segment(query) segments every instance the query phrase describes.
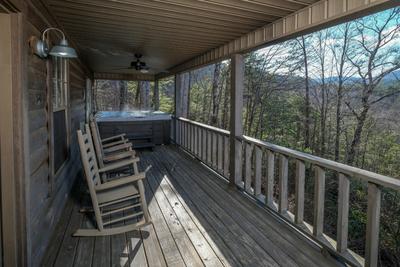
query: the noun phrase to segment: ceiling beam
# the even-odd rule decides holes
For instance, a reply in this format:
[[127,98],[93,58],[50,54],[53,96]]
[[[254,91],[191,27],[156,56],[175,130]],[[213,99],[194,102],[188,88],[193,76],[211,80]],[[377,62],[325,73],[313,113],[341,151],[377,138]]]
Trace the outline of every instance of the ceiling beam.
[[156,75],[157,79],[196,68],[219,61],[224,60],[237,53],[244,53],[292,38],[353,19],[380,11],[398,5],[398,1],[388,0],[322,0],[315,3],[254,31],[248,33],[221,46],[202,54],[174,67],[169,69],[169,74],[163,73]]

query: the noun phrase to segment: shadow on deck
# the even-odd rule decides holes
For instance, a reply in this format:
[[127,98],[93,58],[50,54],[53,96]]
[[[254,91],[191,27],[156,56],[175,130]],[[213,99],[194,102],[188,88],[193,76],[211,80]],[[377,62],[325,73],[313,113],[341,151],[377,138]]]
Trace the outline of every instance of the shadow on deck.
[[319,249],[272,216],[261,207],[238,191],[228,189],[227,183],[190,156],[173,146],[161,146],[152,151],[144,151],[140,153],[142,169],[151,164],[152,168],[147,175],[146,188],[146,195],[153,224],[138,231],[113,236],[92,238],[84,237],[72,237],[72,233],[81,225],[90,225],[90,218],[79,212],[80,204],[87,200],[81,190],[76,189],[74,193],[75,198],[71,198],[66,206],[43,261],[43,266],[204,266],[339,266],[338,262],[329,256],[323,256]]

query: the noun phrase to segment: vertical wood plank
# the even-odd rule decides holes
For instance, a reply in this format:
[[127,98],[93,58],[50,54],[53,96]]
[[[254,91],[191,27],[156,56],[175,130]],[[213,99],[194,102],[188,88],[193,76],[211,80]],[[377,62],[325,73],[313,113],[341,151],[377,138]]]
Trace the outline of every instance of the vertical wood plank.
[[376,185],[372,183],[368,183],[368,201],[367,216],[366,239],[365,262],[365,266],[370,267],[378,265],[379,238],[380,211],[381,205],[381,189]]
[[260,147],[256,146],[255,149],[255,155],[254,153],[255,159],[255,173],[254,190],[254,194],[257,196],[261,194],[261,178],[262,172],[261,174],[262,162],[262,151]]
[[245,190],[249,193],[251,193],[252,171],[252,153],[253,147],[251,144],[247,143],[245,143]]
[[275,161],[275,157],[273,152],[268,150],[267,153],[267,175],[266,194],[266,204],[270,207],[272,208],[273,206],[273,191],[274,181]]
[[231,77],[230,108],[230,172],[230,185],[233,186],[241,179],[241,174],[239,170],[241,170],[241,142],[236,137],[242,137],[243,133],[242,117],[243,105],[244,72],[244,59],[242,54],[236,54],[231,56]]
[[280,155],[279,166],[279,203],[278,207],[280,213],[284,213],[287,211],[288,207],[288,200],[287,196],[288,184],[288,158],[284,155]]
[[193,127],[191,127],[192,143],[191,141],[192,151],[195,156],[196,154],[196,144],[195,146],[196,142],[196,127],[193,123],[191,126]]
[[224,136],[222,134],[218,134],[218,171],[219,173],[223,173],[223,148]]
[[350,180],[343,174],[339,172],[339,177],[338,200],[338,212],[337,235],[337,251],[340,253],[344,253],[347,249],[348,227],[348,218],[349,204],[349,200]]
[[203,162],[207,162],[207,131],[204,129],[201,130],[203,139],[202,150],[203,155],[202,156]]
[[[235,146],[234,150],[236,151],[234,161],[235,162],[234,165],[235,169],[233,170],[235,179],[235,184],[241,186],[242,184],[243,177],[242,176],[242,155],[243,151],[242,146],[242,141],[238,140],[235,141]],[[232,163],[230,160],[230,164]]]
[[323,232],[324,209],[325,191],[325,170],[318,166],[315,166],[315,170],[314,203],[314,216],[313,231],[313,235],[317,237],[321,236]]
[[201,140],[201,131],[200,127],[196,127],[196,132],[197,134],[196,139],[197,155],[200,159],[201,157],[201,144],[200,146]]
[[228,136],[224,136],[224,175],[227,179],[229,176],[229,154],[230,156],[229,148],[230,150],[229,142],[229,138]]
[[207,159],[206,161],[209,166],[212,166],[212,149],[211,151],[212,147],[212,134],[208,129],[207,131]]
[[212,132],[212,141],[213,139],[212,146],[212,166],[214,170],[217,170],[217,152],[218,146],[217,141],[218,143],[218,137],[216,132]]
[[187,132],[186,129],[186,122],[183,122],[182,120],[183,136],[183,146],[186,150],[187,147],[186,142],[187,138],[186,133]]
[[303,223],[304,213],[304,198],[305,176],[305,165],[302,161],[298,160],[296,160],[296,173],[295,180],[296,184],[295,187],[296,200],[295,201],[296,205],[295,214],[295,224],[299,224]]

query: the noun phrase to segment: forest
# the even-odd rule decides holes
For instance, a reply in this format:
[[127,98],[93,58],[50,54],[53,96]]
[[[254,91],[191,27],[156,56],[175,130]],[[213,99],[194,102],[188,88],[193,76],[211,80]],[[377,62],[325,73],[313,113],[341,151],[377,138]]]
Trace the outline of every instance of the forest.
[[[395,8],[270,46],[246,54],[243,122],[245,135],[389,176],[400,179],[400,8]],[[229,129],[229,114],[230,64],[228,60],[190,71],[189,82],[188,118],[224,129]],[[152,86],[149,82],[97,81],[96,110],[107,110],[152,107]],[[400,266],[400,193],[384,189],[382,197],[379,261],[380,266]],[[365,183],[352,178],[350,200],[349,229],[349,248],[364,256],[367,194]],[[327,173],[324,233],[336,237],[337,211],[337,176]],[[172,113],[174,100],[174,78],[159,80],[160,100],[160,110]],[[306,181],[306,221],[312,222],[313,178],[309,169]],[[294,179],[290,180],[290,186],[294,188]]]

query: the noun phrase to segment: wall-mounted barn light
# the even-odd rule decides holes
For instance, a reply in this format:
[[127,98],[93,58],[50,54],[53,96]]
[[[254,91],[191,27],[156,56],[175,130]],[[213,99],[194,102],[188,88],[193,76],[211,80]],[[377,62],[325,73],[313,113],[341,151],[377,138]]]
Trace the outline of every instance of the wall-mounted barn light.
[[[69,46],[64,34],[60,29],[56,28],[47,28],[44,32],[43,30],[42,36],[40,40],[39,39],[35,37],[31,37],[30,44],[31,48],[32,48],[34,53],[40,57],[45,58],[49,55],[57,57],[70,58],[77,58],[77,54],[75,50],[71,47]],[[59,44],[54,46],[49,50],[49,48],[45,40],[45,34],[49,31],[50,31],[53,30],[60,32],[62,34],[62,38]]]

